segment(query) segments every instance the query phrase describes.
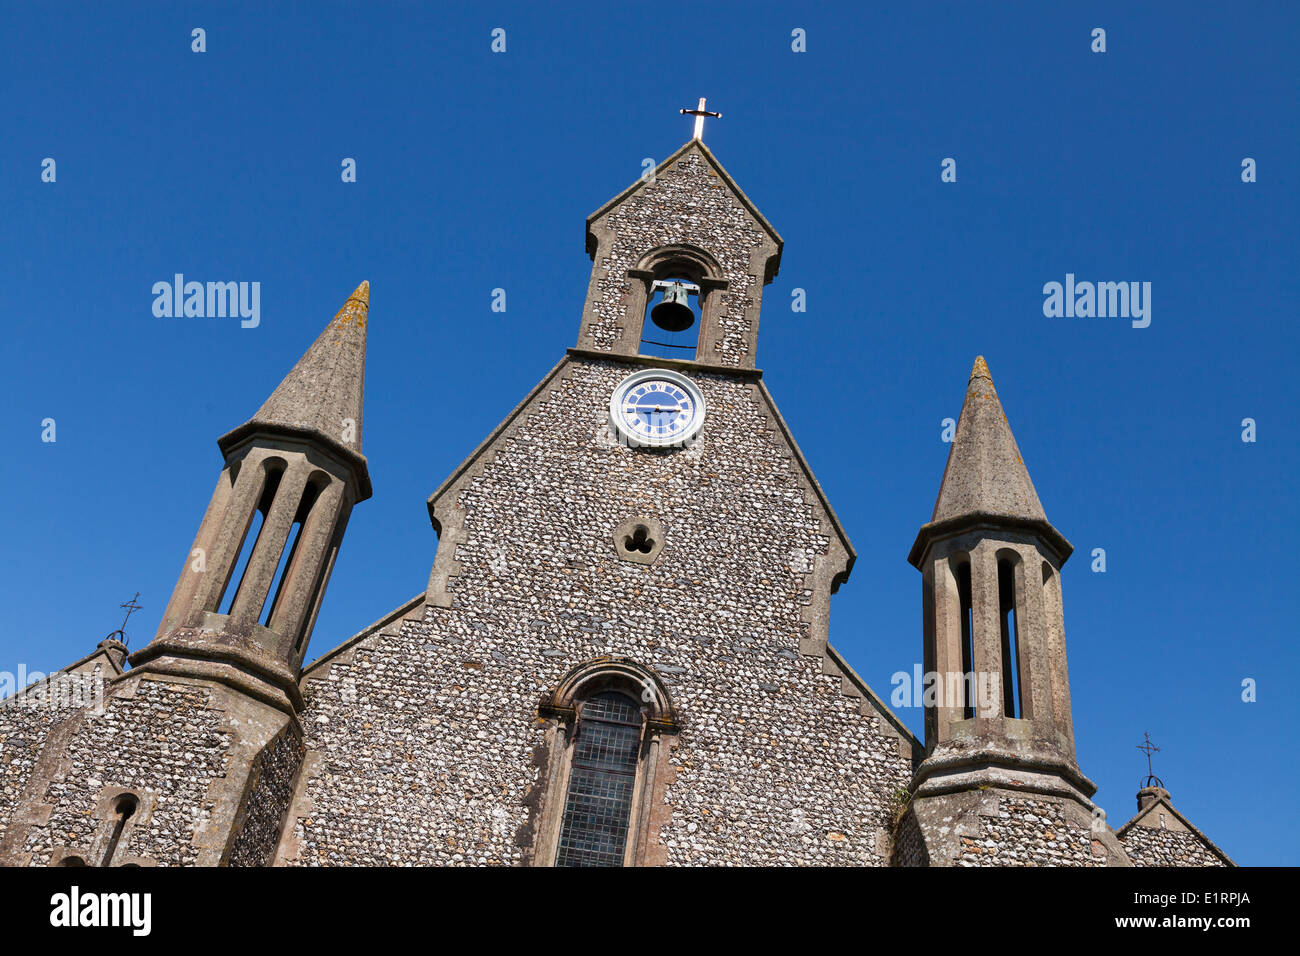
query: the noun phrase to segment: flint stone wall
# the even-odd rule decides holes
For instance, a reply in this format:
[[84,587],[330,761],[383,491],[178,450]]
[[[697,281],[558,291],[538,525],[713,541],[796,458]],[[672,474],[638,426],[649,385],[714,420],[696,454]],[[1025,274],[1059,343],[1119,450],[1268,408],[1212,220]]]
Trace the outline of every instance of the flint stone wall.
[[157,795],[148,819],[127,827],[122,836],[121,853],[167,865],[194,865],[197,861],[196,832],[210,820],[213,803],[208,794],[210,784],[224,776],[231,737],[221,727],[223,713],[212,706],[212,690],[200,685],[165,682],[144,678],[130,686],[116,685],[100,716],[90,712],[71,718],[82,722],[65,746],[58,770],[46,791],[44,802],[52,808],[48,824],[30,827],[23,848],[34,866],[48,866],[54,846],[88,847],[102,820],[92,812],[103,788],[116,786]]
[[1091,832],[1067,820],[1063,805],[1056,801],[1037,800],[1027,797],[1002,795],[999,800],[997,817],[984,817],[980,835],[960,837],[962,847],[958,865],[969,866],[1106,866],[1106,856],[1093,854]]
[[277,738],[254,759],[251,775],[251,789],[243,822],[230,853],[229,866],[262,866],[268,864],[280,838],[282,824],[292,796],[295,780],[305,753],[303,737],[296,723],[289,723]]
[[642,316],[627,316],[627,275],[649,251],[668,245],[689,244],[712,253],[729,284],[726,290],[714,294],[722,296],[712,351],[701,348],[698,361],[728,366],[753,365],[751,349],[763,285],[762,267],[753,256],[764,244],[766,234],[701,154],[688,152],[609,214],[608,223],[615,240],[600,259],[590,296],[586,329],[591,347],[606,352],[630,329],[640,329]]
[[52,728],[69,714],[100,699],[104,681],[116,675],[101,662],[86,671],[58,673],[0,702],[0,840],[4,837],[12,813],[20,799]]
[[[610,393],[637,365],[574,358],[490,450],[455,502],[459,529],[444,528],[443,548],[455,547],[450,607],[427,605],[417,618],[370,636],[307,675],[304,722],[315,769],[305,770],[284,861],[293,864],[517,864],[530,862],[546,758],[537,704],[573,666],[603,655],[627,657],[655,670],[670,688],[683,730],[674,743],[659,840],[668,864],[884,864],[890,797],[911,778],[911,761],[894,730],[844,691],[839,673],[824,673],[822,656],[801,654],[816,559],[828,552],[830,528],[754,386],[730,375],[691,373],[705,398],[709,418],[695,447],[665,453],[630,449],[611,440],[606,423]],[[614,553],[613,530],[633,515],[653,515],[664,527],[665,547],[653,566],[622,561]]]
[[913,813],[908,813],[899,824],[895,838],[895,848],[892,862],[894,866],[909,867],[918,867],[927,866],[929,862],[924,839],[917,821]]
[[1175,866],[1224,867],[1225,863],[1194,834],[1189,832],[1135,825],[1125,832],[1122,838],[1128,856],[1135,866],[1150,867]]

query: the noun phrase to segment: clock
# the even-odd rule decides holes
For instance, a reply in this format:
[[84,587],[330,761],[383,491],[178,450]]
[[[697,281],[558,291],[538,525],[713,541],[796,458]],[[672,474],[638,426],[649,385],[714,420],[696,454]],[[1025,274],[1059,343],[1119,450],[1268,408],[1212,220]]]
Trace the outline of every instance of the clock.
[[629,446],[668,447],[683,447],[690,443],[698,433],[704,421],[705,409],[703,397],[696,385],[683,375],[664,369],[645,369],[624,379],[614,390],[609,409],[611,430]]

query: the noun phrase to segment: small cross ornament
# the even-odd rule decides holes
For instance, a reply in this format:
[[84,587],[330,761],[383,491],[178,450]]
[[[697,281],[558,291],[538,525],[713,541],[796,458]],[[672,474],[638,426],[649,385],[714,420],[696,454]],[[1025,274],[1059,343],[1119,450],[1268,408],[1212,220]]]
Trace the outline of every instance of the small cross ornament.
[[1151,757],[1152,753],[1160,751],[1160,747],[1156,746],[1150,741],[1149,732],[1144,732],[1145,742],[1141,745],[1137,745],[1137,749],[1141,750],[1146,754],[1148,761],[1148,771],[1147,786],[1154,780],[1158,786],[1161,782],[1154,775],[1151,762]]
[[695,116],[695,121],[693,139],[702,141],[705,117],[720,118],[721,116],[720,112],[710,112],[705,109],[706,103],[706,98],[700,97],[697,109],[692,110],[684,108],[680,110],[681,114]]
[[136,601],[140,595],[140,592],[136,592],[133,598],[119,606],[127,611],[121,629],[124,630],[127,622],[131,613],[142,608]]
[[132,599],[118,606],[126,610],[126,614],[124,618],[122,626],[116,631],[110,634],[108,638],[119,638],[125,646],[127,642],[127,636],[125,628],[130,616],[134,611],[142,609],[142,606],[136,602],[141,593],[137,591]]

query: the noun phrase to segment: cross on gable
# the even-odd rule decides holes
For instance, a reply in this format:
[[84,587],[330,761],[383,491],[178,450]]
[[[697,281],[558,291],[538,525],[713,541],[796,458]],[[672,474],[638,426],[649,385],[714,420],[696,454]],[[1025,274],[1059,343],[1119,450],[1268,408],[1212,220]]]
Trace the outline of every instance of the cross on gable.
[[702,140],[705,117],[720,118],[720,112],[710,112],[705,109],[706,103],[706,98],[700,97],[697,109],[692,110],[684,108],[680,110],[681,114],[695,116],[695,122],[693,139]]
[[128,601],[118,606],[126,610],[126,614],[123,621],[121,628],[111,633],[108,638],[120,638],[123,644],[127,644],[127,637],[125,628],[130,616],[135,611],[143,608],[136,602],[141,592],[136,592],[134,596]]
[[1154,774],[1152,769],[1151,758],[1152,753],[1161,751],[1159,747],[1155,745],[1150,741],[1149,732],[1144,732],[1145,744],[1137,745],[1136,749],[1143,751],[1146,755],[1148,760],[1148,780],[1155,779]]
[[136,592],[132,599],[120,605],[121,608],[126,609],[126,615],[123,622],[122,629],[124,630],[127,622],[131,613],[142,608],[136,601],[140,595],[140,592]]

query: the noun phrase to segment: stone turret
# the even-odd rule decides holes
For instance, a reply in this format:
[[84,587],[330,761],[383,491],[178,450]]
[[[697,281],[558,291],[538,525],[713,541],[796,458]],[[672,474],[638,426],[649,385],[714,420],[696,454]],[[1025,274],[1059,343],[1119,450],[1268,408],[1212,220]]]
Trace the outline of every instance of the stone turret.
[[1104,863],[1128,865],[1122,849],[1089,799],[1096,789],[1076,764],[1066,660],[1060,570],[1073,548],[1046,518],[982,356],[978,357],[971,372],[962,411],[931,520],[920,529],[908,560],[924,574],[924,667],[932,677],[925,698],[925,754],[912,779],[913,804],[899,832],[912,864]]
[[1096,788],[1080,774],[1075,762],[1059,573],[1072,548],[1063,536],[1048,522],[1004,413],[983,356],[975,361],[932,519],[920,530],[908,560],[925,575],[925,669],[943,677],[938,700],[926,713],[926,758],[914,781],[925,791],[999,782],[1088,797]]
[[172,673],[191,672],[238,683],[251,693],[298,708],[297,677],[352,506],[372,495],[367,465],[361,451],[363,393],[369,285],[363,281],[328,326],[251,419],[218,440],[226,463],[153,643],[132,656],[132,665]]
[[[156,636],[150,644],[129,656],[132,668],[108,683],[101,707],[78,709],[53,727],[0,842],[0,866],[257,865],[268,863],[305,749],[298,680],[306,648],[352,506],[370,495],[370,483],[360,445],[369,285],[364,281],[254,417],[218,441],[226,462]],[[112,661],[126,649],[112,640],[100,649]]]

